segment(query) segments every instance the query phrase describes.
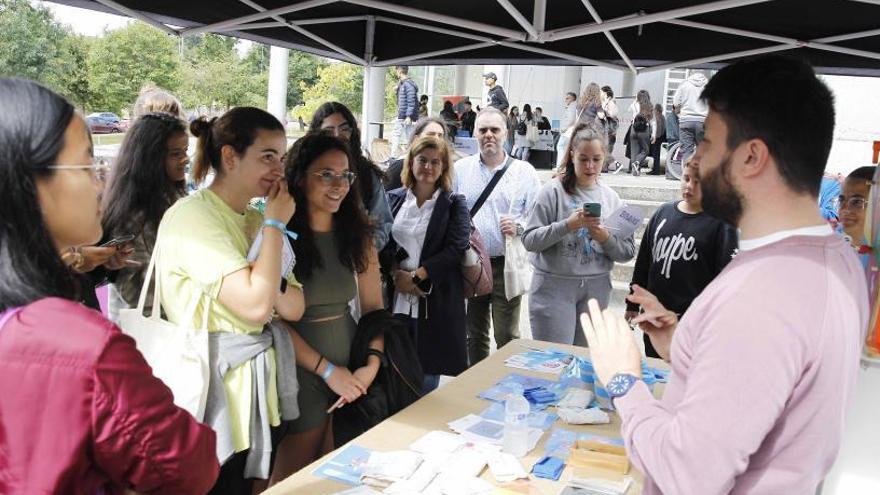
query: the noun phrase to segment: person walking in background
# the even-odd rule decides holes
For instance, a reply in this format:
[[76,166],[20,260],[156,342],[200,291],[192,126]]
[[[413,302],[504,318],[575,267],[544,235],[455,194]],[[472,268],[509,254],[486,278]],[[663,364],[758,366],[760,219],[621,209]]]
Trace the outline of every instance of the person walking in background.
[[470,216],[463,196],[452,194],[452,173],[451,152],[445,139],[425,137],[415,141],[407,154],[403,172],[404,186],[389,192],[389,202],[395,217],[391,240],[382,253],[383,267],[387,268],[388,290],[386,300],[392,312],[407,323],[425,376],[422,392],[427,393],[438,387],[440,375],[456,376],[467,368],[468,362],[466,335],[464,290],[460,268],[462,257],[469,245]]
[[490,72],[483,74],[484,84],[488,87],[487,100],[487,107],[492,107],[497,109],[503,113],[507,111],[510,106],[506,95],[503,88],[497,84],[497,75],[493,72]]
[[[601,130],[582,122],[576,128],[571,141],[564,175],[550,180],[540,191],[522,236],[523,246],[534,254],[531,259],[534,267],[529,302],[530,324],[534,338],[555,343],[587,345],[577,316],[585,311],[588,299],[597,299],[602,308],[607,307],[612,289],[610,273],[615,263],[625,262],[633,258],[635,251],[633,235],[623,238],[602,226],[602,220],[624,205],[619,196],[612,188],[597,181],[605,162],[607,144]],[[591,216],[584,206],[590,203],[600,204],[601,212],[596,216]]]
[[514,150],[514,138],[519,121],[520,114],[518,106],[512,106],[506,116],[507,136],[505,144],[505,150],[507,153],[512,155]]
[[476,117],[476,113],[472,109],[472,103],[468,100],[463,101],[463,111],[461,115],[461,129],[467,132],[469,137],[473,135],[474,125]]
[[174,404],[170,389],[155,376],[133,340],[102,315],[77,303],[79,285],[58,254],[72,247],[95,244],[102,236],[99,201],[100,188],[91,139],[86,123],[66,99],[36,83],[22,79],[0,78],[0,188],[0,196],[7,202],[0,211],[0,409],[0,492],[10,495],[27,495],[39,493],[121,493],[126,490],[149,493],[205,494],[215,482],[219,469],[214,431]]
[[363,205],[374,227],[372,232],[377,250],[383,248],[389,237],[393,218],[388,206],[383,183],[384,175],[381,169],[361,152],[361,135],[354,115],[344,104],[337,102],[324,102],[315,112],[312,117],[310,129],[314,131],[323,132],[333,135],[347,142],[352,152],[353,166],[359,178],[358,185],[360,192],[359,198],[363,201]]
[[620,162],[614,159],[613,152],[619,127],[619,112],[612,88],[606,85],[601,87],[601,101],[602,109],[598,114],[599,120],[603,122],[604,128],[608,143],[608,150],[606,158],[606,164],[602,171],[617,171],[621,166]]
[[[519,338],[519,318],[522,295],[508,300],[505,292],[504,267],[506,236],[520,235],[540,187],[540,181],[534,167],[525,161],[517,160],[507,155],[502,146],[506,136],[505,114],[490,106],[478,113],[475,125],[475,134],[479,147],[480,153],[458,160],[455,165],[453,191],[466,197],[468,210],[472,212],[474,225],[479,229],[491,262],[493,277],[493,288],[491,294],[468,299],[467,314],[467,331],[469,362],[472,366],[489,355],[489,336],[490,316],[497,346],[502,347],[513,339]],[[477,211],[471,211],[496,174],[501,174],[495,186]]]
[[397,66],[395,70],[399,81],[395,89],[397,105],[397,114],[391,140],[391,156],[397,156],[400,151],[399,147],[405,148],[408,144],[412,136],[412,128],[414,124],[420,117],[420,112],[418,100],[418,87],[408,75],[408,66]]
[[706,121],[706,139],[700,144],[700,175],[705,213],[740,228],[738,256],[695,299],[681,320],[640,286],[628,300],[642,305],[643,313],[632,320],[648,333],[657,352],[671,363],[671,374],[662,398],[657,400],[641,378],[641,356],[628,323],[622,317],[601,312],[595,303],[583,319],[597,380],[605,384],[622,422],[621,432],[629,458],[645,477],[644,495],[689,493],[813,494],[832,467],[841,444],[848,405],[854,397],[859,371],[859,358],[870,316],[865,273],[851,247],[824,222],[816,207],[818,189],[833,141],[835,116],[833,95],[809,65],[797,58],[777,55],[744,59],[725,67],[714,76],[702,93],[710,108]]
[[650,154],[653,159],[652,169],[649,175],[662,175],[660,160],[662,145],[666,140],[666,125],[662,106],[659,103],[654,106],[653,124],[655,127],[655,137],[652,142],[650,148]]
[[454,109],[452,102],[448,100],[444,100],[443,108],[440,113],[440,117],[445,121],[448,135],[455,136],[459,126],[459,118]]
[[677,88],[673,98],[673,106],[678,109],[679,127],[679,137],[682,144],[683,157],[692,155],[696,146],[702,141],[704,132],[704,124],[708,111],[705,101],[701,99],[701,93],[707,82],[707,78],[701,71],[695,70]]
[[[447,128],[444,121],[436,116],[419,120],[414,128],[413,141],[423,137],[433,137],[442,140],[448,141]],[[384,187],[387,192],[403,187],[402,174],[405,158],[399,158],[392,161],[386,170]]]
[[630,163],[629,171],[633,175],[637,176],[641,174],[641,168],[645,163],[646,158],[650,157],[650,147],[655,139],[654,110],[649,93],[645,90],[640,90],[635,101],[628,107],[632,117],[630,128],[627,134]]
[[535,144],[533,139],[536,134],[537,127],[535,119],[529,104],[525,104],[517,123],[514,138],[514,155],[517,159],[529,162],[530,150]]
[[564,113],[560,123],[559,134],[556,145],[557,168],[561,168],[564,164],[564,156],[567,151],[571,133],[576,123],[577,115],[577,95],[573,92],[567,92],[564,96]]
[[429,99],[428,95],[422,94],[419,100],[419,119],[424,118],[429,116],[429,112],[428,105]]
[[[654,294],[663,306],[680,316],[684,314],[692,302],[732,259],[736,249],[738,240],[736,231],[731,225],[710,216],[703,212],[699,170],[699,152],[685,162],[681,182],[682,199],[669,202],[661,206],[650,219],[643,235],[630,285],[637,285]],[[636,303],[626,302],[626,319],[630,320],[639,314],[640,308]],[[645,353],[649,357],[660,357],[651,343],[649,336],[644,334]]]

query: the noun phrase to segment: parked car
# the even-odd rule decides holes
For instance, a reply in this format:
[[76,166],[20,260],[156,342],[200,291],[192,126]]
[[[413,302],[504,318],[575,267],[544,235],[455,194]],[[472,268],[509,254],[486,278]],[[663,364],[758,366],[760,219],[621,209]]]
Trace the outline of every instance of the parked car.
[[91,133],[97,134],[106,133],[119,133],[121,130],[118,122],[114,123],[109,123],[102,119],[97,117],[89,116],[85,119]]
[[88,115],[87,117],[93,117],[101,120],[105,123],[110,124],[119,124],[120,120],[119,116],[114,113],[110,112],[97,112]]

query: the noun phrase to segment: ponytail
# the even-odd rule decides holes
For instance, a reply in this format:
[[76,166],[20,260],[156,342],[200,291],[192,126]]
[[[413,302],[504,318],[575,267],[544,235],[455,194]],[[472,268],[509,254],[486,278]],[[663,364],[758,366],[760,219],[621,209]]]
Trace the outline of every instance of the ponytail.
[[255,141],[258,131],[263,130],[284,132],[284,127],[274,116],[263,110],[253,107],[236,107],[224,113],[221,117],[208,120],[203,117],[198,118],[190,124],[190,131],[192,135],[198,138],[196,156],[193,164],[192,179],[198,184],[204,181],[211,167],[217,176],[222,175],[223,171],[221,150],[225,146],[230,145],[240,157]]

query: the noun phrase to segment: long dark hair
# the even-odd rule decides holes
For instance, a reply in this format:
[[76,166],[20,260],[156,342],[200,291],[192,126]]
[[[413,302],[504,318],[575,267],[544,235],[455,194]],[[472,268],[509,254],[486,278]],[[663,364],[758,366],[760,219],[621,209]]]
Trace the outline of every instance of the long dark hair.
[[50,176],[53,172],[46,167],[54,164],[64,145],[64,135],[75,114],[74,108],[67,100],[35,82],[13,78],[0,78],[0,155],[0,196],[5,204],[0,210],[0,311],[17,306],[22,306],[46,297],[77,298],[78,285],[68,267],[63,263],[43,218],[37,194],[36,179]]
[[603,152],[607,154],[607,138],[603,130],[592,124],[581,123],[576,126],[574,130],[568,146],[566,150],[564,166],[565,173],[561,180],[564,190],[569,194],[574,194],[577,184],[577,180],[572,153],[582,142],[587,141],[599,140],[602,144]]
[[[168,140],[176,134],[186,133],[186,124],[178,118],[169,114],[149,113],[138,118],[125,135],[104,198],[102,223],[105,235],[111,237],[124,234],[139,234],[147,225],[157,228],[165,211],[180,197],[185,194],[185,180],[172,182],[167,176]],[[132,221],[140,222],[133,226]]]
[[360,152],[361,146],[361,136],[355,116],[344,104],[337,102],[325,102],[316,109],[312,117],[309,129],[313,131],[320,131],[324,119],[336,113],[340,113],[352,129],[348,145],[351,149],[350,158],[355,166],[351,169],[358,174],[357,184],[359,185],[360,195],[365,205],[372,204],[376,181],[381,181],[384,176],[384,172]]
[[525,104],[523,107],[521,115],[525,117],[524,121],[525,119],[529,121],[533,120],[533,116],[532,112],[531,107],[529,104]]
[[[296,211],[289,224],[291,230],[299,234],[299,239],[292,244],[297,260],[294,271],[300,281],[309,279],[315,268],[320,268],[324,266],[322,254],[318,249],[315,243],[309,220],[310,216],[306,190],[308,168],[315,160],[328,151],[339,150],[347,155],[349,162],[349,168],[353,169],[352,153],[347,143],[326,133],[309,133],[295,143],[287,153],[285,161],[285,174],[289,186],[289,190],[297,205]],[[333,227],[339,261],[354,272],[363,273],[368,265],[368,249],[372,242],[373,230],[362,203],[358,188],[351,187],[342,202],[339,209],[333,216]],[[357,180],[361,179],[359,174]]]
[[253,107],[236,107],[224,113],[221,117],[208,120],[203,117],[193,121],[190,125],[191,134],[198,138],[197,149],[192,171],[192,176],[195,182],[199,183],[203,181],[212,167],[217,175],[222,174],[222,165],[221,148],[226,145],[231,145],[238,155],[242,155],[255,141],[258,131],[263,130],[272,131],[279,130],[284,132],[284,127],[274,116],[261,109]]

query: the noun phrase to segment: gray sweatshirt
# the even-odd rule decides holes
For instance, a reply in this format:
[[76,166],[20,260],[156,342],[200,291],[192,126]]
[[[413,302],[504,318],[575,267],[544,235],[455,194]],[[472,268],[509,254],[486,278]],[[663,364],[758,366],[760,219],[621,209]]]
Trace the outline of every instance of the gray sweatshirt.
[[606,274],[610,272],[615,262],[626,262],[635,256],[634,237],[618,238],[613,231],[607,241],[601,244],[590,238],[587,230],[569,231],[566,221],[575,209],[581,209],[584,203],[601,203],[603,220],[624,204],[613,189],[600,183],[590,188],[576,188],[574,196],[566,193],[560,180],[554,178],[546,184],[539,193],[523,234],[522,241],[526,249],[533,253],[531,261],[536,270],[558,276],[579,278]]

